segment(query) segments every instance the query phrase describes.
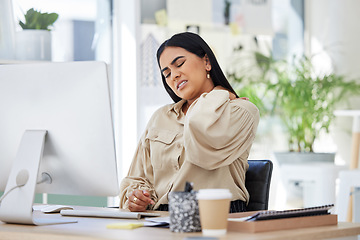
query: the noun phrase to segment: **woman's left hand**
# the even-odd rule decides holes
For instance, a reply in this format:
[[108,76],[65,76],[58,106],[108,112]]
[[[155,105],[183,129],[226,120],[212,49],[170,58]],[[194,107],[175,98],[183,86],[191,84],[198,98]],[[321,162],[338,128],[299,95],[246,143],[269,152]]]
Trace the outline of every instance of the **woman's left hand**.
[[135,189],[133,192],[129,197],[128,199],[129,203],[129,210],[132,212],[142,212],[146,211],[148,205],[151,204],[155,204],[155,202],[151,199],[150,192],[146,190]]

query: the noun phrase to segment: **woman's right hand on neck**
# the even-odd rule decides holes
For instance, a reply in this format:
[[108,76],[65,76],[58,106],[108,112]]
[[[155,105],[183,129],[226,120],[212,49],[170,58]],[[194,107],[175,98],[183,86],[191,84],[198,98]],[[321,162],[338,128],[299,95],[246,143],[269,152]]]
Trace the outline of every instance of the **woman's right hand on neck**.
[[214,90],[225,90],[229,92],[229,99],[232,100],[236,99],[236,95],[227,89],[219,85],[215,87],[214,86]]

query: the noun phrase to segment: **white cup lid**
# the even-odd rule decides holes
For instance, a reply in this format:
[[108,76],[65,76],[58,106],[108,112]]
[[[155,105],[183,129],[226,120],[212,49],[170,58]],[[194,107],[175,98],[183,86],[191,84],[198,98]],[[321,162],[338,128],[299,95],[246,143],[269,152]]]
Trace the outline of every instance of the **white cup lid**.
[[231,199],[232,197],[232,195],[229,189],[200,189],[197,194],[197,199]]

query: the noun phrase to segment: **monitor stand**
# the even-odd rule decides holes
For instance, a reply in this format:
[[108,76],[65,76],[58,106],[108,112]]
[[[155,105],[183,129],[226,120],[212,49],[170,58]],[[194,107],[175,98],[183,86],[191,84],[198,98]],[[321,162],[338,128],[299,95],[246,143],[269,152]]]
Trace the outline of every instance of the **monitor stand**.
[[26,130],[21,140],[16,158],[13,163],[6,187],[5,192],[6,193],[11,189],[17,186],[24,184],[23,186],[13,189],[2,201],[0,207],[0,220],[7,223],[12,223],[36,225],[43,225],[65,223],[73,223],[78,221],[66,219],[62,217],[54,218],[48,218],[45,216],[39,216],[35,217],[33,213],[33,205],[40,163],[43,153],[45,138],[47,131],[45,130]]

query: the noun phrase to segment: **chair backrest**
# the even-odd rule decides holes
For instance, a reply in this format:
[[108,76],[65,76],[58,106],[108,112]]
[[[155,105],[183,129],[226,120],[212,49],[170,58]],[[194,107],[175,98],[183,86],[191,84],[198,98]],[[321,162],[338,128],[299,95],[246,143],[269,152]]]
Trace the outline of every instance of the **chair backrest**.
[[269,160],[248,160],[249,165],[249,169],[246,173],[245,185],[250,195],[249,202],[247,206],[247,211],[267,210],[268,208],[269,194],[271,178],[272,174],[273,166],[272,162]]

